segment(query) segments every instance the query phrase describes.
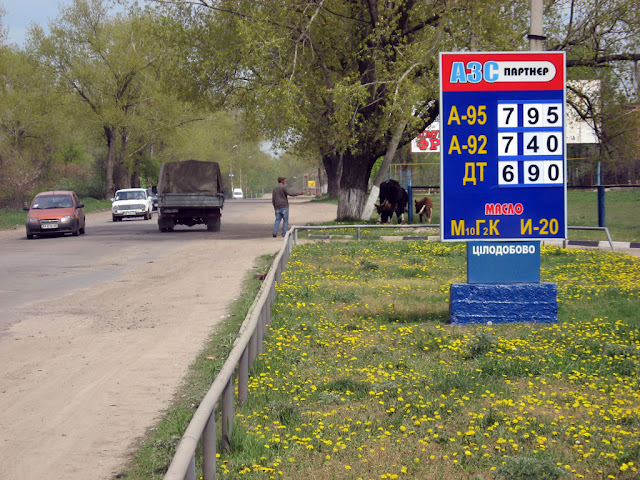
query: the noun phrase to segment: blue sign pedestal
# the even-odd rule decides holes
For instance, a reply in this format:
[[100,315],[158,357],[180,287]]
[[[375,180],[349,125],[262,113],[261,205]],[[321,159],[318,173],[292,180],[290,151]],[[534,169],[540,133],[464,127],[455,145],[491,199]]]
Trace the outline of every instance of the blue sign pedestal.
[[463,284],[458,283],[450,285],[450,322],[455,325],[478,324],[492,325],[496,324],[522,322],[547,323],[556,323],[558,307],[557,302],[557,285],[553,283],[524,283],[502,284]]

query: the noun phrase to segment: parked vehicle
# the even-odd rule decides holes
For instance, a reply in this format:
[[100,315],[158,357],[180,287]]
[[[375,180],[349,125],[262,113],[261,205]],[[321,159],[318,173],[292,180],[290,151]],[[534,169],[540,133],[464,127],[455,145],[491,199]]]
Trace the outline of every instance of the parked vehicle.
[[158,187],[158,225],[161,232],[171,231],[179,224],[191,227],[197,224],[205,224],[208,231],[220,231],[221,213],[224,203],[222,179],[218,163],[193,160],[178,162],[169,162],[162,165],[160,171]]
[[25,206],[24,210],[28,211],[26,222],[26,235],[29,240],[36,235],[40,236],[45,235],[70,233],[74,236],[85,233],[85,221],[84,204],[80,202],[75,192],[71,191],[46,191],[36,195],[30,206]]
[[243,192],[241,188],[235,188],[233,189],[232,198],[235,199],[243,199],[244,197]]
[[157,187],[153,187],[151,188],[147,188],[147,193],[150,197],[152,201],[153,209],[155,211],[157,211],[158,207]]
[[147,194],[147,190],[143,188],[131,188],[117,190],[113,199],[111,199],[112,203],[112,218],[113,222],[120,221],[124,218],[129,217],[142,217],[146,220],[151,220],[153,212],[153,205],[151,197]]

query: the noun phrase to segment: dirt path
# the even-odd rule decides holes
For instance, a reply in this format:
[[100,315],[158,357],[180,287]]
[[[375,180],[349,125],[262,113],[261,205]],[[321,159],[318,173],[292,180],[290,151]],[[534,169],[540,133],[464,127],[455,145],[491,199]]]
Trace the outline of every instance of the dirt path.
[[[220,238],[198,242],[199,248],[181,248],[169,256],[134,266],[123,276],[83,291],[71,291],[64,300],[42,302],[24,309],[24,315],[0,341],[0,480],[111,479],[125,462],[133,442],[144,435],[168,404],[191,363],[219,319],[225,315],[230,302],[239,295],[242,279],[258,255],[278,251],[282,238],[271,239],[273,211],[270,204],[262,204],[231,224],[224,224]],[[290,224],[335,219],[335,205],[292,202]],[[248,240],[233,239],[233,232],[248,228],[264,231],[265,237]],[[22,229],[2,235],[24,235]],[[79,297],[83,300],[79,304],[71,300]]]

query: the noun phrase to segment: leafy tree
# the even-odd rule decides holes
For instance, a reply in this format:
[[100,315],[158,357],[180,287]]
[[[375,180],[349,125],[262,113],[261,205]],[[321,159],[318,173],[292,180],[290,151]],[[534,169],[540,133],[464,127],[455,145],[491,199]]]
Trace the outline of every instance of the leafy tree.
[[593,126],[601,144],[598,160],[606,160],[607,166],[602,182],[621,183],[630,180],[637,181],[640,166],[637,159],[629,150],[637,147],[638,118],[633,111],[633,105],[638,103],[638,89],[640,82],[637,76],[637,63],[640,59],[640,17],[636,0],[565,0],[548,2],[545,14],[547,36],[546,48],[550,50],[567,51],[568,78],[575,79],[599,80],[600,88],[593,90],[579,88],[579,84],[568,84],[567,88],[577,101],[568,100],[571,106],[583,120]]
[[[523,0],[483,1],[403,0],[388,2],[369,0],[365,2],[329,0],[217,0],[181,1],[160,2],[170,6],[171,18],[186,26],[177,34],[188,57],[182,68],[191,79],[188,89],[190,95],[220,99],[241,105],[269,137],[297,150],[321,156],[328,174],[339,187],[338,218],[357,217],[363,205],[370,171],[377,158],[407,143],[434,118],[438,108],[438,52],[443,51],[472,50],[526,50],[530,2]],[[631,0],[546,1],[546,23],[549,34],[548,49],[567,49],[570,68],[586,66],[597,68],[616,62],[637,60],[637,9]]]
[[195,121],[195,115],[190,108],[176,100],[162,82],[162,73],[159,69],[161,57],[172,54],[167,48],[157,43],[151,28],[153,18],[138,9],[128,16],[121,14],[110,15],[106,2],[100,0],[75,0],[71,6],[63,10],[59,18],[50,25],[50,34],[45,36],[41,28],[35,28],[31,33],[31,45],[38,54],[41,62],[49,68],[64,87],[75,94],[82,105],[77,114],[88,119],[91,125],[101,131],[107,152],[104,167],[107,197],[112,195],[116,189],[140,183],[142,166],[149,161],[169,131],[186,122]]
[[170,2],[198,41],[189,45],[190,51],[197,52],[196,63],[196,72],[213,71],[204,83],[201,75],[194,73],[192,84],[207,94],[221,93],[244,108],[269,137],[286,145],[295,145],[299,151],[311,151],[322,157],[328,175],[339,188],[338,218],[357,217],[364,205],[371,169],[377,159],[393,146],[392,142],[406,143],[436,116],[438,95],[438,51],[474,47],[504,49],[515,44],[524,44],[523,2],[460,1],[456,2],[407,0],[394,2],[372,0],[365,2],[329,0],[316,1],[272,0],[253,1],[231,0],[201,2]]
[[[64,160],[59,153],[69,141],[82,136],[83,130],[70,113],[70,98],[59,92],[55,85],[55,79],[45,71],[41,69],[33,57],[13,46],[1,45],[0,50],[0,148],[0,205],[13,207],[22,205],[30,199],[36,189],[52,185],[59,177],[64,175]],[[83,165],[80,170],[85,171]]]

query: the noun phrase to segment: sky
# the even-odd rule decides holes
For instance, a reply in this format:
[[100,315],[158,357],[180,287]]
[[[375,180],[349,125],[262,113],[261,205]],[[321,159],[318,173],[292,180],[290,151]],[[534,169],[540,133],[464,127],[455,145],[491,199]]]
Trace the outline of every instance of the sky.
[[32,23],[36,23],[46,29],[49,21],[55,19],[58,15],[60,5],[67,6],[71,4],[73,0],[0,0],[0,3],[6,12],[2,20],[3,25],[8,29],[8,42],[17,44],[23,46],[27,31]]

